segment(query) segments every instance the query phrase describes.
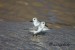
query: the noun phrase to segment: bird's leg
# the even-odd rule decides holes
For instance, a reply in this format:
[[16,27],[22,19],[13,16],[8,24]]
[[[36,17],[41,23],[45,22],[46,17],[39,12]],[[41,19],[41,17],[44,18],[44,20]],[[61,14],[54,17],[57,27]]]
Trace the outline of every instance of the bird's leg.
[[37,34],[33,34],[33,38],[35,36],[37,36]]
[[37,36],[37,34],[34,35]]
[[33,36],[34,38],[34,33]]

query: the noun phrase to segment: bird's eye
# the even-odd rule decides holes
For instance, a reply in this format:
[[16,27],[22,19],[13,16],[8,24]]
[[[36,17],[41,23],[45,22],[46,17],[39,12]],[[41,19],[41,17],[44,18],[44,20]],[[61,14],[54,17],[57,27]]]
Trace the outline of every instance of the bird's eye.
[[35,20],[35,19],[34,18],[34,20]]

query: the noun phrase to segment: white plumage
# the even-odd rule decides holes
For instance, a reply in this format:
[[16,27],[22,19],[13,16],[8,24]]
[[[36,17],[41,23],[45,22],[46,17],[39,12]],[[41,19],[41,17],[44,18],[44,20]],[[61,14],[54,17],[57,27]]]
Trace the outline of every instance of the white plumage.
[[30,31],[31,32],[34,34],[36,34],[43,31],[50,30],[45,26],[45,22],[39,22],[41,23],[37,26],[32,28]]

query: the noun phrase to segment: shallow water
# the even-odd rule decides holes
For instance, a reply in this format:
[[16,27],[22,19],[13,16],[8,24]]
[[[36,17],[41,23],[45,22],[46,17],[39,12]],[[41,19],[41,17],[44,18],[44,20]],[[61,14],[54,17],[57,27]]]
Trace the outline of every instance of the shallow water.
[[[62,28],[58,29],[52,29],[46,32],[45,35],[41,35],[35,36],[33,38],[32,34],[29,34],[31,33],[27,30],[24,30],[33,26],[30,22],[1,22],[0,25],[0,49],[3,50],[29,50],[27,49],[32,50],[51,50],[49,49],[54,50],[74,50],[75,46],[74,48],[75,44],[75,38],[74,40],[75,36],[75,33],[74,35],[75,31],[75,28],[70,27],[66,27],[66,26]],[[60,46],[62,45],[59,46],[58,44],[64,44],[62,43],[66,44],[66,46],[64,45]],[[67,45],[68,44],[70,45]],[[54,46],[55,45],[57,46]]]

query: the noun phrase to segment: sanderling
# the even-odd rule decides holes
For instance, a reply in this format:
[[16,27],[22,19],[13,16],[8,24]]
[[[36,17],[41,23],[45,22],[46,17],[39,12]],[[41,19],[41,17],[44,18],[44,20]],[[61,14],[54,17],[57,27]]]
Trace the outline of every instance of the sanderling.
[[[36,17],[35,17],[31,20],[33,21],[33,25],[36,27],[38,27],[39,26],[41,22],[40,23]],[[47,27],[46,23],[45,26],[42,31],[49,30]]]
[[33,24],[35,27],[40,25],[40,23],[36,17],[35,16],[32,20]]
[[35,35],[43,31],[50,30],[45,26],[45,22],[40,22],[40,24],[37,28],[36,26],[34,30],[34,28],[31,30],[29,31],[31,32]]

